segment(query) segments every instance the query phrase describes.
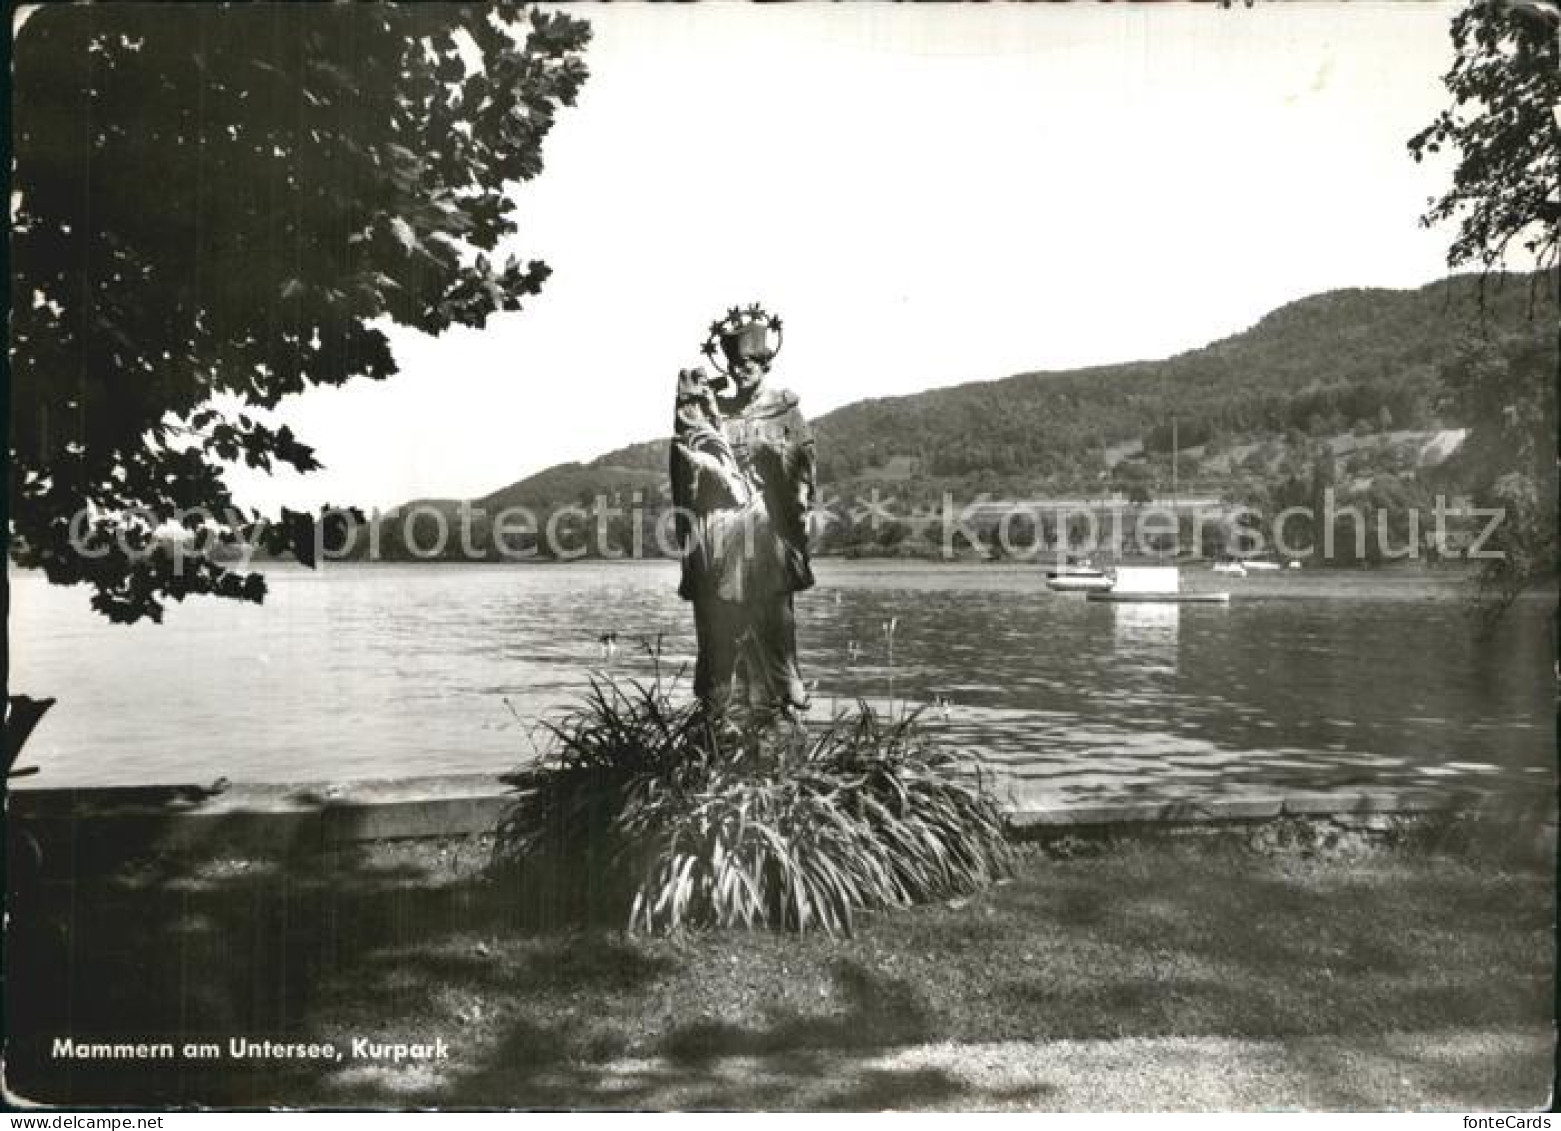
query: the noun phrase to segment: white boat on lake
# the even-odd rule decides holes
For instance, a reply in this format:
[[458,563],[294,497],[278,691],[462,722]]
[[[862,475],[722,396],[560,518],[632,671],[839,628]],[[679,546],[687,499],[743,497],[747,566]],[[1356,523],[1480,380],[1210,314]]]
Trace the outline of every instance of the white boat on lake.
[[1147,603],[1228,603],[1230,596],[1229,592],[1182,591],[1180,587],[1180,573],[1176,566],[1123,566],[1117,568],[1115,583],[1109,590],[1087,592],[1086,598],[1091,601]]
[[1046,581],[1047,588],[1055,592],[1103,592],[1111,589],[1115,583],[1113,577],[1098,571],[1088,573],[1072,573],[1051,577]]
[[1114,575],[1096,566],[1091,559],[1068,554],[1065,559],[1060,557],[1056,564],[1046,572],[1046,587],[1055,592],[1092,592],[1109,590],[1114,583]]

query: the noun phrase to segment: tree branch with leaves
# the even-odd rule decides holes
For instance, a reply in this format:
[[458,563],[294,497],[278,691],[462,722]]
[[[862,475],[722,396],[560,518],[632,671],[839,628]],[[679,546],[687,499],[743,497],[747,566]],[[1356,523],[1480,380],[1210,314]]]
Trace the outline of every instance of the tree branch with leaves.
[[[513,4],[48,5],[33,11],[15,40],[11,475],[9,500],[13,557],[59,583],[91,585],[93,606],[114,620],[160,619],[164,600],[198,594],[261,601],[264,578],[228,569],[218,551],[262,517],[236,508],[222,474],[229,463],[309,472],[321,466],[313,450],[288,429],[264,423],[264,412],[305,389],[393,375],[386,320],[435,336],[454,325],[477,327],[539,292],[550,271],[542,261],[489,257],[519,229],[511,188],[541,173],[543,140],[585,81],[586,22]],[[211,549],[184,554],[178,571],[156,545],[158,526],[196,510]],[[286,523],[272,527],[272,549],[288,545]]]
[[1497,548],[1503,553],[1482,570],[1482,609],[1497,614],[1529,583],[1554,573],[1557,561],[1557,381],[1561,374],[1561,348],[1555,311],[1561,255],[1561,8],[1551,0],[1474,0],[1450,24],[1455,61],[1443,79],[1453,103],[1408,143],[1415,160],[1446,151],[1457,157],[1451,189],[1431,201],[1421,223],[1458,225],[1446,259],[1450,267],[1478,264],[1482,281],[1519,249],[1541,270],[1533,276],[1534,297],[1548,276],[1551,286],[1541,322],[1530,333],[1486,335],[1466,341],[1443,365],[1443,383],[1472,429],[1459,458],[1470,472],[1477,500],[1504,512]]
[[1454,102],[1408,142],[1415,161],[1446,151],[1457,158],[1452,188],[1430,203],[1422,224],[1457,223],[1457,234],[1447,254],[1450,268],[1478,264],[1485,272],[1502,268],[1515,243],[1544,270],[1557,268],[1561,236],[1561,125],[1555,113],[1561,102],[1561,10],[1555,3],[1530,0],[1477,0],[1454,16],[1450,30],[1456,58],[1443,81]]

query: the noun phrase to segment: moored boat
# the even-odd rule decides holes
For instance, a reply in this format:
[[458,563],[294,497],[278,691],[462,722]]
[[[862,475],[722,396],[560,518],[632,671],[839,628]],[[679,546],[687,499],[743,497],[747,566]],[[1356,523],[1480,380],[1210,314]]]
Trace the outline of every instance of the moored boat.
[[1103,578],[1106,572],[1095,566],[1089,558],[1079,558],[1069,555],[1065,561],[1060,562],[1054,567],[1046,571],[1046,578],[1051,579],[1072,577]]
[[1150,603],[1227,603],[1230,597],[1229,592],[1181,591],[1179,570],[1174,566],[1146,566],[1142,567],[1118,567],[1114,585],[1108,590],[1088,592],[1085,597],[1091,601]]
[[1115,583],[1113,578],[1102,573],[1096,572],[1092,574],[1077,573],[1049,577],[1046,583],[1047,588],[1055,592],[1082,592],[1089,593],[1109,591]]

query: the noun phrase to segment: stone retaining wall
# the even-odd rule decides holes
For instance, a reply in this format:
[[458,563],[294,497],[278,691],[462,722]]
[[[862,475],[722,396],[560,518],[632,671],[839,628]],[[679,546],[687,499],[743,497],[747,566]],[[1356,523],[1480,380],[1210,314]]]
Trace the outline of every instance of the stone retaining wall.
[[[23,865],[33,856],[49,874],[91,872],[143,853],[306,855],[380,842],[471,837],[492,831],[509,803],[508,785],[485,774],[314,785],[253,785],[17,790],[8,795],[8,846]],[[1363,830],[1386,829],[1399,816],[1477,815],[1511,832],[1535,853],[1554,859],[1556,798],[1544,794],[1408,791],[1377,789],[1262,793],[1249,790],[1225,795],[1072,800],[1046,793],[1003,792],[1012,831],[1018,839],[1052,841],[1067,836],[1117,832],[1140,834],[1156,828],[1254,824],[1304,820]]]

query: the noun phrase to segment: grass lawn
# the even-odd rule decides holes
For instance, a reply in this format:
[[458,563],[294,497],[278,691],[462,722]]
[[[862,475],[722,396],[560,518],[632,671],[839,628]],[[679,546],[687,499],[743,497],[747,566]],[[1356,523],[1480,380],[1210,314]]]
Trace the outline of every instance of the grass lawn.
[[[48,881],[20,898],[7,950],[9,1089],[39,1101],[260,1105],[811,1108],[1524,1108],[1546,1103],[1552,1067],[1554,870],[1531,860],[1468,849],[1466,840],[1340,851],[1320,858],[1253,849],[1244,835],[1124,839],[1062,858],[1028,850],[1017,878],[972,898],[867,919],[851,939],[723,932],[668,939],[633,939],[612,928],[528,925],[522,899],[470,866],[481,848],[419,847],[354,859],[140,864],[96,881]],[[81,1062],[53,1060],[49,1042],[65,1034],[81,1040],[308,1040],[448,1043],[443,1060]]]

